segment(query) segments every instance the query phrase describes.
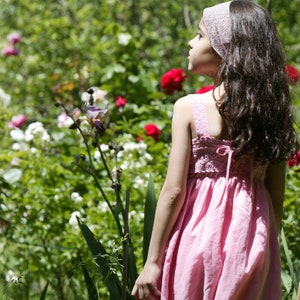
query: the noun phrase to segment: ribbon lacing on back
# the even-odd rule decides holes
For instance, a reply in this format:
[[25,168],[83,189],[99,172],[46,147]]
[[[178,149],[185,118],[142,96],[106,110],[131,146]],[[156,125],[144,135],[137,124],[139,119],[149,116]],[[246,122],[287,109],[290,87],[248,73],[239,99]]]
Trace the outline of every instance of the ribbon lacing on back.
[[[228,194],[228,186],[229,182],[230,170],[231,167],[233,154],[234,150],[228,145],[223,145],[219,147],[218,147],[216,151],[217,154],[223,156],[228,155],[226,170],[226,184],[225,195],[227,198]],[[250,172],[251,179],[250,192],[250,197],[252,197],[253,189],[253,163],[251,159]]]
[[223,156],[228,155],[228,157],[226,169],[226,186],[228,185],[228,181],[230,173],[231,161],[232,163],[233,150],[230,146],[226,145],[221,145],[223,146],[218,147],[216,151],[216,153]]

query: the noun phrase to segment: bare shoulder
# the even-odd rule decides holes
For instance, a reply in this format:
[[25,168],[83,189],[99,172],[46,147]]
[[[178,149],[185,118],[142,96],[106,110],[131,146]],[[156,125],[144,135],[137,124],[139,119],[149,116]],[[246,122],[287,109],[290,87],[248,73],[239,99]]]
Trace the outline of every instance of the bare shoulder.
[[[191,104],[193,101],[198,102],[203,104],[205,108],[207,120],[208,125],[209,135],[216,138],[224,138],[224,139],[228,138],[226,128],[224,124],[223,120],[219,112],[216,101],[211,90],[209,92],[202,94],[192,94],[184,97],[183,101],[189,103],[190,107],[190,115],[192,116]],[[195,137],[196,135],[196,131],[195,126],[193,118],[191,122],[192,136]],[[216,95],[218,99],[218,95]],[[182,110],[182,108],[179,109]]]
[[193,101],[203,101],[201,95],[197,94],[189,94],[177,100],[174,105],[174,117],[178,116],[181,120],[182,122],[192,124],[193,122],[193,118],[192,105]]
[[194,101],[198,101],[203,103],[204,104],[209,104],[210,101],[208,96],[206,98],[204,94],[190,94],[178,99],[175,103],[174,108],[177,109],[182,109],[191,110],[192,102]]

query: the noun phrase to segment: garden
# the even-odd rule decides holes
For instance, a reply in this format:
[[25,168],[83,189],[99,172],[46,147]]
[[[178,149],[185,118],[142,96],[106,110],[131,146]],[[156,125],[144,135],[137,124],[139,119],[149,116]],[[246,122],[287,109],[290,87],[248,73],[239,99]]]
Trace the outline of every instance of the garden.
[[[86,299],[131,299],[130,292],[137,275],[142,267],[148,247],[156,201],[166,173],[171,137],[171,123],[173,104],[179,98],[190,93],[202,93],[213,87],[209,78],[192,75],[187,72],[188,41],[194,36],[203,9],[219,2],[210,0],[200,1],[191,0],[169,1],[100,0],[82,1],[63,0],[57,1],[2,0],[0,15],[0,131],[1,135],[0,166],[0,299],[34,300],[39,299],[81,300]],[[300,278],[300,152],[287,163],[284,215],[280,237],[282,265],[282,281],[283,299],[295,299]],[[291,1],[268,0],[258,2],[270,11],[275,21],[284,45],[287,58],[286,71],[289,77],[297,132],[300,119],[300,31],[299,0]]]

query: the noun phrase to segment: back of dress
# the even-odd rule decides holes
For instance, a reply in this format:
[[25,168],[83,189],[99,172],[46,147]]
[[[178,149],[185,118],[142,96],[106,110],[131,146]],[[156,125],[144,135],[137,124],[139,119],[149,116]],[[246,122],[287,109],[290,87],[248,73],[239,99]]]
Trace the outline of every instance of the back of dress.
[[233,150],[231,146],[231,142],[228,140],[223,140],[212,137],[209,134],[208,121],[206,115],[206,108],[202,101],[200,99],[192,101],[192,109],[198,137],[192,140],[192,152],[189,170],[189,177],[226,177],[227,179],[231,176],[237,176],[246,180],[251,181],[254,179],[259,180],[263,182],[265,178],[266,165],[262,165],[255,163],[251,157],[246,155],[237,160],[233,160]]
[[201,100],[201,95],[195,95],[192,99],[192,109],[198,137],[192,140],[192,148],[187,185],[186,197],[179,218],[171,235],[164,262],[161,292],[161,299],[198,299],[241,299],[245,300],[262,299],[280,299],[281,293],[280,282],[279,255],[275,221],[269,194],[263,183],[265,175],[266,166],[258,166],[250,156],[244,156],[237,160],[233,159],[233,151],[230,141],[222,140],[209,136],[209,130],[205,106]]

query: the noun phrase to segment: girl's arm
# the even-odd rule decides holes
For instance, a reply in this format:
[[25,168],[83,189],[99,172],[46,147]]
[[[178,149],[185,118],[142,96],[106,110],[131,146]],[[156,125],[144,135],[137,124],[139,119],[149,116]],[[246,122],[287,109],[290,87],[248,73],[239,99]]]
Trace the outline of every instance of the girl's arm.
[[153,228],[149,248],[147,260],[143,270],[138,278],[132,291],[132,295],[139,299],[145,298],[151,294],[159,297],[159,292],[156,285],[161,272],[161,267],[166,245],[171,231],[173,228],[183,204],[186,190],[186,184],[189,162],[191,147],[191,139],[190,124],[192,115],[190,105],[185,97],[177,101],[174,106],[172,126],[172,143],[166,179],[160,194],[156,210]]
[[269,192],[271,197],[274,212],[276,221],[278,235],[280,232],[280,230],[283,213],[283,205],[285,189],[285,178],[286,162],[284,161],[277,164],[270,164],[267,169],[266,174],[265,185]]

